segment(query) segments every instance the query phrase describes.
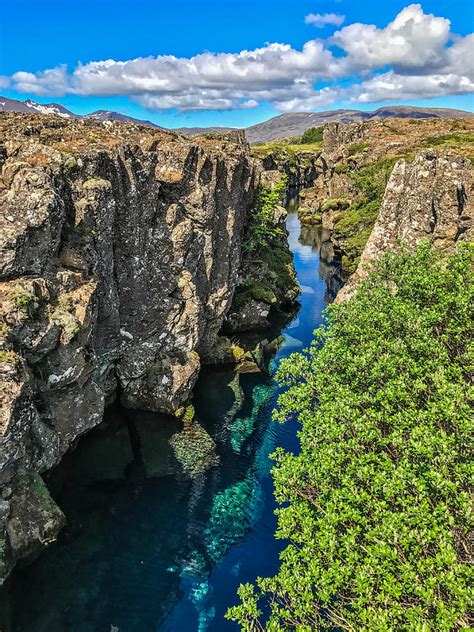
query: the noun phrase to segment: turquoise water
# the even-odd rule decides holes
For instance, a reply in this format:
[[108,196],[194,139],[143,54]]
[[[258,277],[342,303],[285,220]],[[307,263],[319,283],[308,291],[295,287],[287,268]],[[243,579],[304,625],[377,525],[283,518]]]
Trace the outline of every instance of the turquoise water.
[[[86,436],[48,479],[53,494],[68,517],[68,526],[35,563],[16,571],[0,596],[0,630],[7,632],[205,632],[235,630],[236,626],[222,618],[228,606],[236,602],[238,584],[276,572],[279,552],[284,544],[274,539],[276,523],[269,455],[278,445],[292,451],[298,451],[297,427],[294,421],[281,426],[270,419],[278,391],[271,375],[251,374],[237,376],[228,370],[203,370],[194,394],[197,417],[216,442],[220,463],[188,481],[176,473],[167,451],[168,439],[177,431],[175,422],[157,415],[124,411],[118,407],[109,409],[104,424]],[[285,341],[271,362],[271,374],[281,358],[307,346],[327,304],[342,284],[338,264],[334,261],[327,233],[316,227],[301,227],[295,212],[288,215],[289,240],[301,289],[301,308],[282,332]]]

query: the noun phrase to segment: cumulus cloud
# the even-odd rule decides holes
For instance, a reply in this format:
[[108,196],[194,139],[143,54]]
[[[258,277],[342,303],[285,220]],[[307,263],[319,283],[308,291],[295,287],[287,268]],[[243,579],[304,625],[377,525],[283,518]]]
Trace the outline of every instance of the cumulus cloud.
[[[32,94],[59,96],[66,94],[103,96],[126,95],[150,109],[161,110],[175,109],[180,111],[248,109],[267,101],[282,112],[317,109],[338,102],[372,102],[467,93],[473,91],[474,69],[474,34],[463,37],[452,34],[449,19],[424,13],[419,3],[405,7],[384,29],[368,24],[356,23],[343,27],[326,40],[313,38],[298,49],[283,43],[270,43],[260,48],[232,53],[216,53],[206,52],[187,58],[168,55],[119,61],[111,59],[79,64],[70,72],[63,66],[36,72],[17,72],[8,79],[18,91]],[[341,25],[344,16],[312,14],[305,21],[316,26],[326,24]],[[348,87],[346,77],[359,82]]]
[[35,73],[20,71],[15,73],[12,77],[15,89],[21,92],[26,92],[38,95],[62,95],[69,91],[70,78],[67,72],[67,68],[64,64],[55,68]]
[[345,20],[345,16],[333,13],[321,14],[312,14],[305,15],[305,23],[313,25],[317,28],[322,28],[327,25],[341,26]]
[[451,74],[418,76],[414,75],[400,75],[394,72],[390,72],[379,75],[361,84],[353,91],[352,102],[369,103],[384,100],[396,100],[426,98],[431,98],[447,94],[456,95],[474,92],[474,82],[467,77]]
[[442,66],[446,59],[448,42],[450,38],[450,20],[424,13],[419,4],[413,4],[402,10],[386,28],[379,30],[376,26],[357,23],[348,25],[333,35],[331,42],[347,53],[346,62],[352,71],[377,69],[391,64],[396,71],[411,71],[418,69],[427,72]]

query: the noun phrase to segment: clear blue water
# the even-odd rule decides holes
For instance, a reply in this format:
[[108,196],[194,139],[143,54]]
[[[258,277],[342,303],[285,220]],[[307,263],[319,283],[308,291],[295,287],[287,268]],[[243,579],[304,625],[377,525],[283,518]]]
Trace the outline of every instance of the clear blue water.
[[[274,573],[278,567],[278,554],[285,544],[274,539],[276,522],[269,454],[278,446],[298,451],[296,422],[279,425],[270,418],[279,391],[270,374],[241,375],[239,386],[232,372],[208,369],[202,372],[194,394],[198,419],[215,440],[221,463],[190,481],[161,471],[163,446],[175,429],[170,420],[149,414],[110,409],[103,424],[80,441],[79,445],[48,478],[52,492],[68,518],[68,525],[57,540],[32,564],[16,571],[0,595],[0,630],[7,632],[207,632],[233,630],[237,627],[223,618],[227,607],[237,602],[236,591],[240,583]],[[302,293],[300,310],[283,330],[284,341],[270,367],[273,373],[280,359],[307,346],[327,304],[342,283],[327,237],[318,227],[301,227],[294,211],[288,217],[289,240]]]

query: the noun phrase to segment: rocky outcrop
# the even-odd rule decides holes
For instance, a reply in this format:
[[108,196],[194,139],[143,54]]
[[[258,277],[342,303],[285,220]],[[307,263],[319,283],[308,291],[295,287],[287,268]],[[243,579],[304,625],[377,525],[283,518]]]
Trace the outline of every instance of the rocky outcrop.
[[272,225],[278,229],[278,233],[273,237],[268,239],[267,247],[259,250],[255,253],[246,252],[243,257],[236,288],[234,299],[224,322],[224,329],[226,333],[237,334],[250,331],[257,332],[266,330],[277,321],[283,324],[293,313],[300,290],[293,263],[293,258],[288,245],[286,226],[287,211],[281,206],[277,204],[273,210]]
[[261,157],[257,151],[256,156],[261,162],[262,168],[265,173],[265,177],[268,182],[274,182],[279,180],[282,174],[286,175],[288,187],[293,188],[300,189],[312,186],[316,179],[321,173],[318,154],[305,152],[297,153],[289,153],[286,151],[277,149]]
[[[41,542],[50,540],[63,521],[38,476],[39,517],[30,522],[21,518],[19,507],[32,502],[24,494],[24,476],[52,468],[80,436],[102,421],[104,407],[119,394],[124,406],[173,414],[190,410],[186,406],[200,369],[200,358],[211,350],[233,298],[241,257],[241,239],[260,173],[250,157],[242,134],[190,140],[175,134],[129,124],[65,121],[52,117],[5,114],[0,117],[0,226],[1,230],[0,287],[2,349],[0,353],[1,404],[0,433],[0,495],[8,505],[0,505],[0,579],[18,558],[31,555]],[[26,531],[20,537],[12,536],[13,521]]]
[[300,220],[306,224],[320,224],[323,228],[331,230],[331,239],[341,255],[343,268],[348,272],[354,272],[358,265],[362,252],[376,220],[388,179],[395,163],[402,158],[410,162],[421,151],[425,151],[429,148],[440,148],[455,155],[463,155],[472,158],[472,135],[474,124],[472,120],[436,120],[393,119],[389,120],[375,120],[347,125],[333,123],[325,126],[323,137],[323,150],[318,160],[321,167],[321,176],[316,179],[313,186],[305,191],[299,210]]
[[377,220],[363,251],[357,270],[338,296],[337,301],[346,300],[352,296],[360,280],[367,275],[370,264],[388,251],[395,249],[400,242],[412,246],[427,237],[436,249],[450,252],[462,241],[469,242],[474,240],[474,169],[469,159],[457,155],[426,152],[418,155],[413,162],[399,161],[395,166],[387,186]]

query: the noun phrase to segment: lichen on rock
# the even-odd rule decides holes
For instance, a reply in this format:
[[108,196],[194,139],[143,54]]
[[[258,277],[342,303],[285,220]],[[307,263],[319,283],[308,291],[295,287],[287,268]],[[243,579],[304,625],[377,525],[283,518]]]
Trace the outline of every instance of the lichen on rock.
[[[1,116],[2,158],[0,177],[0,286],[1,320],[0,377],[2,383],[0,439],[0,495],[18,479],[24,475],[52,468],[79,438],[101,422],[106,403],[113,401],[117,392],[126,406],[172,414],[187,404],[204,356],[212,349],[232,300],[239,273],[243,233],[260,175],[242,134],[188,139],[177,134],[132,124],[59,119],[55,117],[6,113]],[[207,456],[213,448],[194,422],[189,424],[190,442],[197,441]],[[18,555],[6,533],[4,546],[13,563]],[[184,443],[177,439],[177,454],[184,455]]]

